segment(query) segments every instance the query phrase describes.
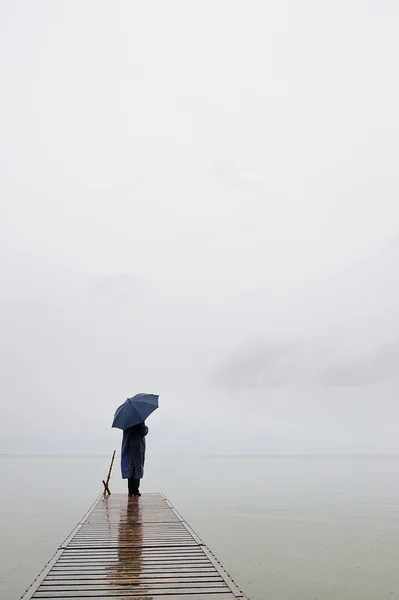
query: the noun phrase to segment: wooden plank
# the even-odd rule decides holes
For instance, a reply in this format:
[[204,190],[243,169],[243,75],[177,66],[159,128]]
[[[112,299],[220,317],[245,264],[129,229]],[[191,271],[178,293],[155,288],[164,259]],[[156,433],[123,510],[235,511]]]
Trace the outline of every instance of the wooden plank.
[[[137,558],[139,557],[131,557],[130,564],[140,561],[140,565],[144,567],[147,565],[173,564],[177,564],[181,565],[183,563],[188,565],[191,564],[209,564],[209,561],[204,557],[192,557],[188,555],[185,557],[175,556],[168,558],[148,559],[148,560]],[[110,565],[117,564],[121,567],[126,565],[129,563],[124,562],[122,566],[121,562],[114,558],[98,558],[100,559],[85,560],[83,563],[89,567],[95,565],[99,566],[102,565]],[[82,561],[78,559],[74,560],[61,560],[57,563],[57,567],[66,567],[69,565],[77,566],[78,565],[82,565]]]
[[104,592],[117,590],[128,591],[135,591],[139,589],[154,590],[151,592],[159,590],[165,590],[183,588],[186,592],[193,588],[197,589],[204,588],[225,588],[225,582],[221,578],[220,580],[202,581],[180,581],[176,583],[172,583],[168,580],[154,581],[150,584],[144,581],[138,580],[133,580],[126,582],[121,582],[112,580],[108,582],[92,583],[83,582],[76,584],[76,582],[71,584],[60,584],[54,583],[46,585],[42,585],[38,588],[38,592],[52,593],[59,592],[82,592],[99,591]]
[[192,561],[188,562],[181,560],[182,561],[168,562],[154,562],[140,563],[137,561],[133,561],[129,564],[125,562],[122,566],[116,562],[112,563],[84,563],[70,565],[68,564],[59,565],[58,563],[54,565],[52,571],[56,572],[57,571],[63,572],[67,571],[82,572],[97,572],[107,570],[118,566],[120,570],[124,572],[128,570],[142,572],[154,570],[181,569],[201,570],[204,569],[213,570],[215,568],[211,562],[201,561]]
[[116,494],[105,498],[100,497],[61,546],[55,556],[24,596],[23,600],[47,599],[54,600],[102,600],[107,597],[121,600],[245,600],[244,596],[202,541],[165,497],[158,494],[144,495],[140,498],[130,499],[126,496]]
[[[129,576],[126,573],[122,575],[112,576],[112,580],[118,584],[127,584],[131,583],[133,579],[142,583],[160,583],[164,581],[178,583],[182,582],[209,581],[223,581],[219,574],[216,572],[207,573],[200,575],[195,573],[177,574],[172,575],[168,574],[154,574],[146,575],[142,573],[133,574]],[[43,586],[54,585],[75,585],[84,580],[88,581],[92,580],[96,580],[98,585],[105,581],[109,581],[110,577],[106,574],[101,577],[95,576],[88,577],[72,576],[67,577],[63,576],[61,577],[47,576],[41,585]]]
[[187,565],[183,563],[179,564],[159,564],[141,568],[139,566],[128,568],[121,570],[119,565],[104,565],[103,568],[99,567],[88,568],[84,569],[79,567],[71,567],[63,569],[55,569],[51,571],[51,576],[62,576],[66,573],[71,574],[75,574],[83,577],[85,575],[83,574],[102,575],[100,574],[109,575],[113,572],[113,576],[122,576],[127,573],[130,574],[136,574],[177,573],[183,572],[194,573],[198,573],[202,571],[218,573],[213,566],[206,563]]
[[[141,559],[135,556],[132,556],[131,560],[122,564],[124,568],[130,564],[140,561],[140,566],[144,567],[153,565],[166,564],[172,564],[176,563],[180,565],[183,564],[200,564],[202,563],[209,564],[209,561],[200,556],[193,556],[187,555],[187,557],[181,556],[174,556],[163,560],[161,556],[159,559],[149,560]],[[103,564],[107,565],[118,564],[122,567],[121,562],[116,558],[111,558],[108,560],[105,558],[100,558],[96,559],[90,559],[83,562],[78,560],[78,559],[70,561],[59,561],[54,568],[61,567],[65,568],[69,565],[73,565],[73,566],[85,564],[88,568],[95,565],[99,566]]]
[[[143,589],[129,590],[130,591],[120,590],[111,590],[110,593],[105,590],[103,592],[91,590],[78,592],[79,596],[79,597],[90,598],[94,596],[103,597],[121,597],[119,596],[135,597],[144,595],[148,598],[157,595],[157,591],[143,586]],[[164,594],[168,594],[169,598],[177,594],[188,593],[192,595],[205,594],[210,594],[220,592],[220,588],[216,587],[200,588],[202,587],[192,587],[188,589],[178,588],[171,588],[158,591]],[[42,591],[38,590],[34,597],[37,598],[48,598],[53,599],[66,598],[70,599],[77,597],[77,591]]]
[[[141,574],[145,575],[162,574],[171,575],[176,573],[178,574],[191,573],[200,575],[202,573],[214,573],[216,572],[213,567],[206,566],[196,567],[177,566],[175,567],[156,567],[145,569],[127,569],[122,572],[128,575],[132,574],[137,576]],[[63,576],[75,577],[83,579],[87,576],[95,578],[108,577],[109,567],[95,569],[95,568],[83,570],[85,569],[75,569],[71,570],[67,569],[54,569],[50,572],[52,577]],[[115,574],[114,577],[123,576]]]
[[[112,564],[119,564],[121,567],[130,562],[136,561],[140,561],[141,564],[152,564],[181,562],[190,563],[188,562],[199,563],[203,562],[208,563],[207,557],[203,555],[192,555],[188,554],[184,556],[177,555],[165,556],[141,557],[138,555],[131,555],[130,560],[122,561],[115,557],[103,557],[95,558],[90,561],[90,559],[85,559],[85,564],[99,564],[103,563]],[[76,558],[64,558],[61,555],[57,564],[61,566],[65,566],[69,564],[82,564],[82,559]]]
[[[96,594],[90,597],[90,600],[104,600],[104,597],[111,598],[116,598],[119,600],[194,600],[235,600],[237,597],[229,592],[221,592],[209,593],[205,592],[197,593],[194,597],[191,593],[187,594],[181,591],[178,593],[173,595],[173,597],[169,594],[158,594],[151,599],[147,594],[139,593],[139,595],[124,594],[100,596]],[[73,596],[73,600],[87,600],[88,596]],[[59,600],[70,600],[71,597],[62,596],[56,599]]]
[[[69,563],[75,563],[82,564],[82,561],[89,565],[96,563],[97,564],[104,561],[127,565],[129,563],[139,560],[141,564],[161,562],[170,562],[175,561],[184,562],[188,561],[199,562],[203,561],[208,562],[207,557],[202,554],[192,553],[169,553],[166,555],[162,555],[161,551],[164,547],[153,548],[157,552],[153,554],[140,555],[135,553],[124,554],[122,558],[112,554],[111,553],[116,548],[112,548],[109,555],[104,554],[98,555],[89,555],[85,553],[82,553],[82,557],[74,556],[69,557],[61,556],[59,563],[61,566]],[[165,550],[169,550],[174,547],[166,547]],[[186,547],[176,547],[176,549],[184,548]]]
[[165,555],[166,551],[169,554],[204,554],[202,546],[189,547],[184,548],[171,548],[167,550],[155,548],[145,548],[141,549],[123,548],[113,549],[108,551],[102,548],[84,551],[85,550],[77,550],[66,548],[63,556],[76,556],[91,555],[96,557],[102,554],[113,555],[120,557],[122,556],[128,556],[138,554],[151,556],[155,556],[160,554]]
[[[114,576],[113,579],[119,583],[127,582],[127,583],[131,582],[133,575],[135,579],[141,582],[152,583],[166,579],[165,580],[177,582],[184,581],[196,581],[197,579],[201,581],[207,581],[222,580],[217,571],[201,573],[193,572],[171,574],[167,573],[157,574],[159,573],[147,574],[142,573],[128,574],[126,573]],[[83,576],[79,575],[59,576],[52,576],[48,575],[42,583],[42,585],[48,585],[57,582],[60,584],[65,581],[71,582],[87,580],[87,581],[94,580],[96,581],[109,580],[109,574],[100,576],[98,575],[91,575]]]
[[153,557],[160,555],[199,555],[204,556],[203,546],[172,547],[168,549],[154,548],[134,548],[126,547],[107,550],[103,548],[89,549],[78,549],[66,548],[62,558],[78,556],[80,558],[84,556],[97,558],[102,555],[113,556],[118,557],[119,560],[136,555]]

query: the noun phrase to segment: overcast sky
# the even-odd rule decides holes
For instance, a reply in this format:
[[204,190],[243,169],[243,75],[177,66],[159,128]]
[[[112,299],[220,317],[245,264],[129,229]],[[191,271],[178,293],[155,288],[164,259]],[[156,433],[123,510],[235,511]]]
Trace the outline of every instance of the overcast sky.
[[137,392],[160,393],[160,409],[149,419],[151,452],[216,453],[399,452],[398,419],[399,365],[399,85],[397,76],[399,5],[392,0],[177,1],[17,0],[0,4],[0,259],[1,395],[0,452],[107,453],[119,445],[120,431],[109,429],[116,406]]

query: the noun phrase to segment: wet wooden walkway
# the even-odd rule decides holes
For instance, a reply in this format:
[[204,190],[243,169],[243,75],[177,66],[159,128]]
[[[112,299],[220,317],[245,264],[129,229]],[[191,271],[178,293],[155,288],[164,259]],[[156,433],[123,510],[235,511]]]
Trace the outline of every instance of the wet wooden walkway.
[[145,494],[140,498],[129,498],[125,495],[114,494],[105,499],[101,497],[60,547],[51,561],[25,594],[21,600],[41,599],[64,600],[101,600],[105,598],[116,598],[123,600],[220,600],[246,599],[212,554],[181,516],[164,497],[158,494]]

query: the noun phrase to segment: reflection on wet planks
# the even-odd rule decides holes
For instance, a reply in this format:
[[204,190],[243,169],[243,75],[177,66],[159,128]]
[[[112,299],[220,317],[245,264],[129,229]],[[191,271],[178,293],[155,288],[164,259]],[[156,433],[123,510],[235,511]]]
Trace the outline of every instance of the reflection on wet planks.
[[66,600],[100,600],[106,598],[116,598],[120,600],[220,600],[246,599],[208,549],[179,514],[161,494],[145,494],[140,498],[129,498],[124,495],[113,495],[99,500],[60,547],[52,560],[24,596],[22,600],[41,599]]

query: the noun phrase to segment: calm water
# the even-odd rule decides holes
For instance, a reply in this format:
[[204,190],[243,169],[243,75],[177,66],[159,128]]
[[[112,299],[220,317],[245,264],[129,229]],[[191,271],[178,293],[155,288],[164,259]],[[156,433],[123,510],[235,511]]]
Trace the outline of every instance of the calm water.
[[[253,600],[399,600],[399,457],[194,457],[156,457],[149,455],[143,491],[163,491],[220,559],[236,581]],[[0,511],[0,600],[18,599],[102,489],[101,479],[107,474],[108,457],[0,457],[1,506]],[[114,492],[125,490],[117,468],[111,483]]]

